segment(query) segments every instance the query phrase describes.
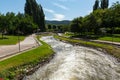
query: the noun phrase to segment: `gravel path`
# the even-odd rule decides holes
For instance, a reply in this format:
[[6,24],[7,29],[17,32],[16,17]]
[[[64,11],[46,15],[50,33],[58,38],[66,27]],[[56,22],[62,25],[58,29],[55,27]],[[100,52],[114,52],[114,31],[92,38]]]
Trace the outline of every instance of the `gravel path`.
[[8,45],[0,46],[0,60],[4,59],[4,58],[18,54],[20,54],[18,53],[26,50],[30,50],[28,49],[34,48],[38,46],[38,44],[34,37],[35,37],[35,35],[31,35],[27,37],[26,36],[25,40],[20,42],[20,52],[19,50],[19,44],[13,45]]

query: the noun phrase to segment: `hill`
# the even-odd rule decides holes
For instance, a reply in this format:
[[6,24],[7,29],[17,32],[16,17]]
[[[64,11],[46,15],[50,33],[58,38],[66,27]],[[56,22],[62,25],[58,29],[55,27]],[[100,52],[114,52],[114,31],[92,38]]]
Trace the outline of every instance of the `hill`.
[[66,25],[70,24],[71,21],[67,20],[59,21],[52,20],[54,21],[46,20],[46,24],[50,24],[59,25],[63,24]]

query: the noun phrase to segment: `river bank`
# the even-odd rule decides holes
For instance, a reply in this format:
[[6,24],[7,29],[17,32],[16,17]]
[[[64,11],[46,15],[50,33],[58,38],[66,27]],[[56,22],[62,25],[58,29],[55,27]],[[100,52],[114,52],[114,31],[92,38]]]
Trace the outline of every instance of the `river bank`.
[[52,54],[52,55],[48,57],[48,58],[43,60],[39,62],[35,65],[30,68],[23,68],[26,70],[23,75],[23,73],[22,73],[16,76],[16,80],[21,80],[26,76],[32,75],[32,74],[36,72],[34,71],[36,71],[41,67],[47,64],[54,58],[55,54]]

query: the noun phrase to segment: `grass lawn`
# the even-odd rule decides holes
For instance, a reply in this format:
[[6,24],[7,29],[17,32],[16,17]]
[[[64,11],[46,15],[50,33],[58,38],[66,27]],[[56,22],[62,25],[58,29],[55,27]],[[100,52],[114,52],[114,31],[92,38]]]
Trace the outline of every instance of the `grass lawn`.
[[[32,66],[39,63],[40,62],[46,59],[47,59],[54,53],[51,47],[47,44],[41,41],[39,41],[43,44],[37,48],[23,53],[13,57],[0,62],[0,69],[1,73],[0,77],[3,77],[3,79],[6,75],[8,79],[9,77],[10,76],[14,76],[19,73],[20,73],[21,68],[26,66],[28,69],[28,66]],[[14,77],[10,78],[10,80],[13,78]],[[19,66],[20,69],[18,69]],[[21,72],[22,73],[25,71]],[[24,71],[24,68],[23,69]],[[13,74],[10,74],[11,73]]]
[[120,42],[120,37],[113,37],[113,38],[112,40],[112,37],[104,36],[106,37],[101,37],[97,39],[99,40],[112,41],[113,40],[113,42]]
[[[12,44],[15,44],[18,43],[18,36],[10,36],[10,35],[4,35],[4,39],[2,39],[2,37],[0,37],[0,45],[12,45]],[[19,37],[21,41],[24,40],[25,36],[21,36]],[[0,35],[1,36],[1,35]]]
[[78,43],[84,46],[87,46],[97,48],[101,48],[107,51],[107,54],[108,52],[111,56],[112,55],[117,58],[120,59],[120,48],[115,47],[107,44],[98,43],[86,41],[73,39],[68,38],[55,35],[54,37],[61,40],[67,41],[71,43]]

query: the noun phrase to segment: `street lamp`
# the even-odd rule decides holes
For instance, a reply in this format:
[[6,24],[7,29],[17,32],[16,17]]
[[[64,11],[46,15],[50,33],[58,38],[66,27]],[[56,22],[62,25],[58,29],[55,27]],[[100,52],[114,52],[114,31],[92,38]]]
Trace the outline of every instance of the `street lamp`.
[[18,28],[18,43],[19,53],[20,51],[20,35],[19,37],[20,32]]

